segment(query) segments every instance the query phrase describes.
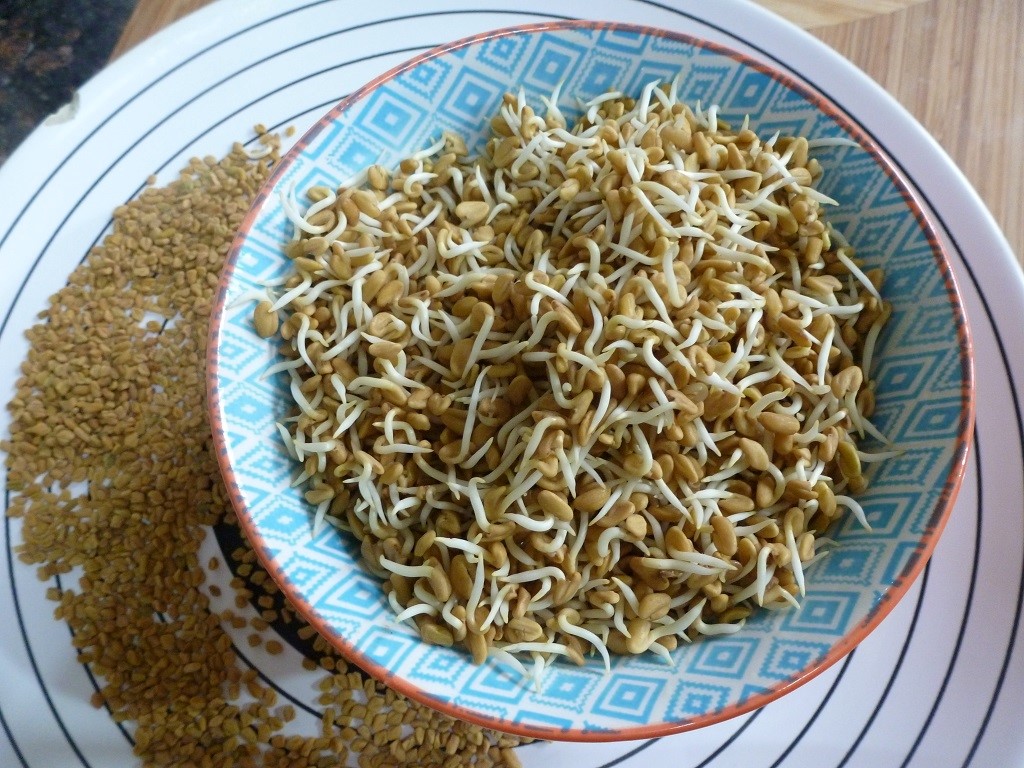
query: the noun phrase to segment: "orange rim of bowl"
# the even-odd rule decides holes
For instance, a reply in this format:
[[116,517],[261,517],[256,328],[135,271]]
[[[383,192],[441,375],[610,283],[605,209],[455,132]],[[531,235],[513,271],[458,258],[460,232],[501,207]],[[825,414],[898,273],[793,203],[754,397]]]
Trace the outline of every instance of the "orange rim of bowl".
[[[601,742],[656,738],[705,727],[758,709],[807,683],[847,655],[886,618],[921,573],[932,554],[946,524],[965,475],[975,420],[973,343],[961,295],[948,258],[932,224],[917,197],[872,136],[835,103],[808,84],[732,48],[690,35],[644,25],[615,22],[568,20],[515,26],[480,33],[428,50],[387,71],[347,96],[315,123],[284,156],[257,193],[229,251],[211,314],[206,361],[206,383],[212,432],[219,467],[240,525],[259,559],[300,614],[348,660],[379,681],[411,699],[454,718],[515,735],[542,740]],[[956,444],[948,475],[929,521],[906,565],[867,615],[832,646],[825,656],[769,689],[722,708],[693,718],[606,730],[562,729],[506,720],[439,699],[366,656],[328,624],[293,585],[281,567],[266,550],[261,535],[250,514],[229,461],[224,428],[221,418],[218,378],[219,339],[228,289],[243,242],[270,193],[295,159],[324,128],[382,84],[427,61],[485,41],[516,35],[579,29],[599,31],[610,30],[665,38],[722,54],[777,81],[805,99],[855,138],[894,184],[926,238],[955,314],[961,357],[961,413]]]

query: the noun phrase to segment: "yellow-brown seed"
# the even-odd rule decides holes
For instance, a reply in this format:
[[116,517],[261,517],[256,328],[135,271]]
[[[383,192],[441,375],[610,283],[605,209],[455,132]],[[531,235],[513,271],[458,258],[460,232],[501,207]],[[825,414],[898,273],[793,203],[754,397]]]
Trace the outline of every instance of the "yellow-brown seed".
[[845,478],[848,480],[861,476],[861,465],[855,444],[848,440],[844,440],[839,443],[837,451],[837,458],[840,470]]
[[711,517],[711,523],[713,531],[712,538],[716,548],[719,552],[728,557],[732,557],[736,553],[738,544],[734,525],[729,519],[721,515],[716,515]]
[[610,492],[605,488],[598,486],[590,489],[582,493],[575,498],[572,505],[575,509],[581,512],[592,514],[600,510],[603,505],[607,502],[610,496]]
[[783,436],[798,434],[800,430],[800,423],[796,416],[769,411],[762,411],[757,418],[758,422],[768,431]]
[[276,334],[279,326],[279,320],[277,314],[273,309],[273,303],[269,301],[265,300],[258,303],[255,308],[253,318],[254,326],[257,333],[261,338],[270,338]]
[[549,490],[543,490],[537,495],[538,502],[544,512],[563,522],[570,522],[574,517],[572,509],[565,497]]
[[459,218],[463,227],[471,228],[484,221],[487,217],[490,211],[488,204],[482,201],[466,201],[458,204],[455,209],[455,213]]
[[770,463],[769,455],[762,444],[743,436],[739,441],[739,447],[750,468],[759,471],[766,471]]

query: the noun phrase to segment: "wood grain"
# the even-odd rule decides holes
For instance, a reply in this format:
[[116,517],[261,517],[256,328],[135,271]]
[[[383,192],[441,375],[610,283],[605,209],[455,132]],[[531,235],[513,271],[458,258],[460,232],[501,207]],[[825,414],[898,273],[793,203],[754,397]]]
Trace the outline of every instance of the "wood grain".
[[782,16],[806,29],[813,29],[824,26],[840,24],[892,13],[926,0],[753,0],[758,4]]
[[[1020,55],[1024,38],[1024,4],[1018,0],[754,0],[763,6],[806,28],[856,64],[899,100],[939,141],[980,194],[1002,228],[1019,261],[1024,265],[1024,215],[1021,210],[1020,177],[1024,171],[1024,56]],[[114,52],[114,58],[182,16],[207,4],[212,0],[140,0]]]
[[128,50],[180,18],[212,2],[212,0],[139,0],[120,37],[111,54],[111,60],[116,59]]
[[817,30],[815,34],[855,63],[900,101],[938,140],[976,188],[1004,232],[1019,261],[1024,264],[1024,218],[1021,202],[1021,176],[1024,171],[1024,58],[1020,55],[1024,39],[1024,6],[1017,0],[933,0],[893,14]]

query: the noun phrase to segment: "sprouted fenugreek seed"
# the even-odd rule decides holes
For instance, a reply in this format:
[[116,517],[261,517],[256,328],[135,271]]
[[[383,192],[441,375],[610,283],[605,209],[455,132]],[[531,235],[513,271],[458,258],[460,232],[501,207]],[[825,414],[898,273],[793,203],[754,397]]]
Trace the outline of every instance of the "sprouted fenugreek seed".
[[[280,767],[395,766],[519,765],[509,748],[521,741],[456,721],[410,701],[352,669],[288,606],[247,545],[231,553],[239,577],[231,582],[241,607],[259,607],[259,618],[247,619],[230,609],[214,615],[204,589],[199,547],[211,525],[236,525],[213,454],[205,404],[204,363],[210,305],[233,235],[277,157],[277,137],[266,135],[257,160],[238,146],[223,160],[194,160],[169,186],[151,188],[113,213],[113,231],[72,275],[28,334],[30,347],[11,403],[11,436],[4,444],[11,515],[22,519],[20,558],[38,565],[41,578],[63,574],[62,588],[46,592],[74,636],[74,651],[101,685],[91,701],[128,730],[140,762],[145,766]],[[301,666],[320,671],[321,722],[310,733],[284,729],[297,715],[235,652],[233,644],[251,633],[272,655],[285,650],[279,640],[261,635],[273,621],[299,622],[298,636],[314,647]],[[385,715],[387,730],[374,729],[368,710]],[[266,595],[281,597],[273,610],[264,607]]]
[[736,631],[753,608],[795,606],[804,591],[804,568],[824,553],[820,534],[847,510],[867,524],[853,494],[865,486],[856,437],[881,437],[870,423],[874,386],[866,374],[875,339],[890,310],[880,297],[881,270],[864,272],[822,214],[832,201],[815,188],[822,171],[805,137],[759,137],[745,124],[735,129],[718,120],[716,108],[692,109],[678,100],[674,87],[648,86],[637,100],[616,92],[593,99],[571,127],[551,100],[541,116],[520,97],[505,96],[482,155],[471,159],[462,138],[450,134],[390,169],[374,166],[340,189],[312,188],[305,213],[288,190],[281,199],[296,233],[286,249],[295,271],[257,311],[257,324],[269,329],[268,311],[278,312],[285,359],[271,370],[290,376],[296,413],[279,427],[315,508],[314,531],[328,523],[356,534],[366,566],[381,577],[398,620],[414,624],[428,643],[464,646],[477,663],[493,654],[536,675],[557,655],[582,663],[587,654],[654,652],[666,658],[679,641]]

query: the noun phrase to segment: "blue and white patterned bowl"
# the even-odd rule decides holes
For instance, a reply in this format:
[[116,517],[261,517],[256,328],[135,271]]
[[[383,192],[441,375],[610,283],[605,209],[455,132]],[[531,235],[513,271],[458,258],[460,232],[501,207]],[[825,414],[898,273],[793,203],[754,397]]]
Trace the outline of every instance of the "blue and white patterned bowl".
[[[402,693],[456,717],[526,736],[572,740],[618,740],[657,736],[710,724],[763,705],[807,681],[852,650],[886,616],[924,567],[946,522],[964,472],[973,419],[973,376],[968,326],[949,264],[918,203],[868,135],[824,96],[732,50],[669,32],[614,24],[569,22],[492,32],[431,51],[387,73],[344,100],[313,127],[286,156],[249,213],[224,273],[211,331],[208,378],[212,423],[221,466],[243,527],[264,564],[305,617],[350,660]],[[800,610],[756,613],[739,632],[678,647],[672,669],[653,656],[615,658],[607,675],[599,659],[582,668],[560,663],[548,671],[538,691],[495,661],[476,667],[464,651],[427,645],[409,628],[396,624],[378,581],[360,565],[358,545],[330,527],[311,537],[311,510],[297,488],[288,488],[293,468],[273,424],[287,412],[290,398],[282,382],[260,376],[275,359],[275,345],[253,333],[250,305],[232,306],[232,298],[282,274],[288,265],[281,246],[291,234],[275,190],[282,185],[336,185],[371,163],[393,164],[449,129],[481,144],[490,118],[510,84],[522,87],[533,104],[562,84],[560,107],[567,116],[577,114],[577,102],[613,88],[635,93],[653,79],[670,80],[681,73],[680,99],[718,105],[724,120],[739,122],[746,114],[761,137],[779,131],[811,137],[840,137],[854,141],[815,152],[825,171],[821,190],[841,203],[830,219],[869,264],[886,268],[885,295],[895,309],[877,354],[877,425],[903,449],[900,456],[872,466],[869,489],[861,498],[872,531],[851,522],[835,530],[836,551],[807,571],[808,592]]]

